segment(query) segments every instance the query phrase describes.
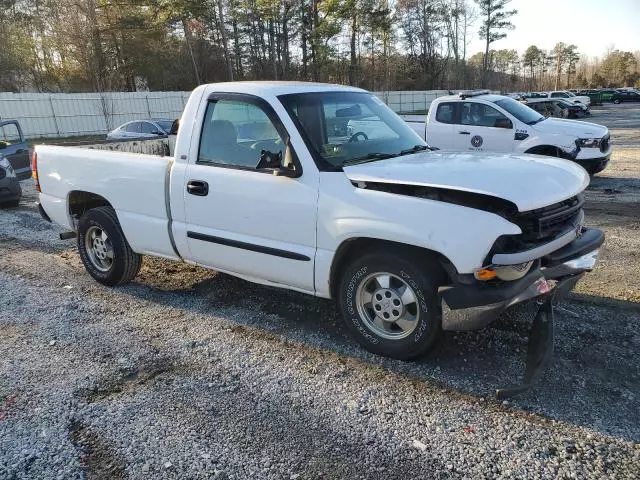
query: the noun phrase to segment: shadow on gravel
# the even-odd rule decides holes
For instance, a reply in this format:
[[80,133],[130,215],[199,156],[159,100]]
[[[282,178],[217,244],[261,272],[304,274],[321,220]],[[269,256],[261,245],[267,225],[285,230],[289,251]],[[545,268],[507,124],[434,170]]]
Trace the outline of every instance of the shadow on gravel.
[[[126,293],[168,306],[183,305],[194,314],[213,315],[242,326],[249,326],[259,332],[280,335],[293,342],[355,358],[369,364],[378,364],[390,371],[404,374],[414,379],[438,384],[465,394],[492,399],[495,388],[509,386],[520,381],[523,372],[530,324],[536,312],[535,304],[524,304],[506,313],[489,328],[475,332],[444,333],[437,347],[425,358],[417,362],[402,362],[373,355],[358,346],[350,337],[336,308],[332,302],[288,291],[257,285],[223,274],[213,276],[190,287],[194,302],[184,302],[185,288],[166,291],[139,285],[126,289]],[[556,309],[556,353],[553,365],[534,389],[513,400],[514,406],[634,441],[640,441],[640,425],[630,423],[640,409],[640,370],[636,352],[640,344],[640,310],[631,302],[605,302],[599,297],[586,300],[576,296]]]
[[69,436],[72,443],[78,452],[81,467],[84,473],[90,478],[109,480],[117,480],[125,478],[124,461],[116,456],[116,454],[108,447],[107,443],[94,433],[91,429],[79,422],[72,422],[69,428]]
[[[637,190],[640,190],[640,179],[635,178],[623,177],[599,176],[592,176],[589,185],[587,188],[587,192],[600,192],[614,195],[624,193],[637,193]],[[603,174],[606,175],[606,170]]]

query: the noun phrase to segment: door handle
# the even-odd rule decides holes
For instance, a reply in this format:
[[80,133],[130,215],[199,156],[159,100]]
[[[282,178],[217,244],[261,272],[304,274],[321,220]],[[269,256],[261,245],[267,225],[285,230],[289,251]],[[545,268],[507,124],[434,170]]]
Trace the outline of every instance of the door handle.
[[470,135],[470,132],[466,131],[460,131],[457,133],[465,135]]
[[209,187],[207,182],[198,180],[192,180],[187,183],[187,192],[190,194],[200,196],[208,196]]

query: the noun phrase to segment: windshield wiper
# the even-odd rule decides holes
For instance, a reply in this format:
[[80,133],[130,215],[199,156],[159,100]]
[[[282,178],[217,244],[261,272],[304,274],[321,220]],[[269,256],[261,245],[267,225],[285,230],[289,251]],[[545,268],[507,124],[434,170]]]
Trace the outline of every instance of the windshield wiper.
[[396,156],[396,155],[385,153],[370,153],[366,155],[361,157],[348,160],[343,163],[343,166],[347,166],[371,162],[379,160],[387,159]]
[[526,123],[529,125],[533,125],[538,123],[544,120],[546,120],[547,117],[544,117],[544,116],[540,118],[531,122]]
[[429,147],[425,145],[416,145],[408,149],[402,150],[399,155],[401,156],[404,155],[410,154],[429,149]]

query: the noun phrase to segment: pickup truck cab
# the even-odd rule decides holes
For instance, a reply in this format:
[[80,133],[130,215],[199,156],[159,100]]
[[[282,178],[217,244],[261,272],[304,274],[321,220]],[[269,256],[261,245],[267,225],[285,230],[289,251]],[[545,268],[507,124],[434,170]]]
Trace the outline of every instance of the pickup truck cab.
[[31,177],[29,146],[24,137],[20,123],[14,120],[0,122],[0,159],[4,158],[10,163],[14,171],[18,181],[24,180]]
[[578,163],[592,175],[602,171],[608,163],[612,152],[609,132],[606,127],[581,121],[553,118],[547,118],[531,108],[512,98],[499,95],[488,94],[483,91],[462,92],[458,95],[440,97],[432,102],[425,122],[408,121],[409,125],[432,146],[440,149],[467,152],[534,154],[564,158]]
[[[138,272],[144,254],[205,266],[256,282],[336,300],[353,335],[372,352],[404,359],[416,358],[432,347],[441,329],[464,330],[484,327],[509,306],[526,300],[568,291],[595,263],[604,237],[601,231],[584,227],[582,192],[590,180],[582,168],[570,162],[533,156],[509,157],[492,153],[446,154],[432,151],[409,127],[374,95],[359,89],[333,85],[286,82],[235,82],[199,86],[193,91],[181,118],[173,158],[56,146],[37,146],[33,161],[42,215],[76,233],[79,254],[89,274],[106,286],[130,282]],[[372,118],[385,125],[369,135],[355,128],[356,121]]]

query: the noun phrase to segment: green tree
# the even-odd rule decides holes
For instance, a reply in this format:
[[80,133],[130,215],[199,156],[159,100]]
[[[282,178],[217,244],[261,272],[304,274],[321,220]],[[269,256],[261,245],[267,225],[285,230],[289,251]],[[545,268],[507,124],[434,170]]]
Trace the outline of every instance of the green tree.
[[480,9],[480,16],[483,20],[479,33],[481,39],[485,40],[485,54],[483,68],[483,86],[486,86],[490,45],[495,42],[508,36],[504,30],[512,30],[514,27],[510,20],[517,12],[517,10],[506,10],[506,6],[510,3],[511,0],[475,0]]
[[529,89],[534,90],[536,85],[535,72],[541,61],[542,55],[543,52],[535,45],[530,45],[527,49],[524,54],[522,60],[524,65],[529,71],[530,76]]

